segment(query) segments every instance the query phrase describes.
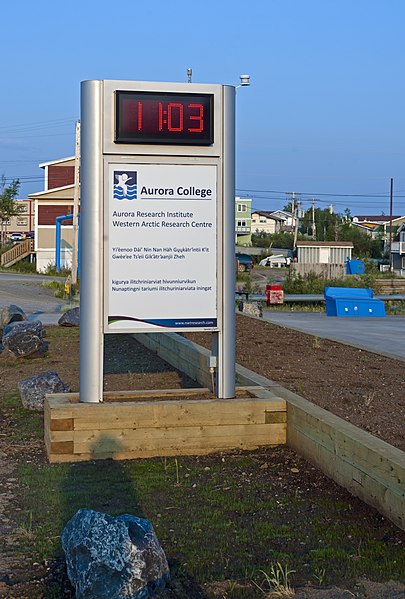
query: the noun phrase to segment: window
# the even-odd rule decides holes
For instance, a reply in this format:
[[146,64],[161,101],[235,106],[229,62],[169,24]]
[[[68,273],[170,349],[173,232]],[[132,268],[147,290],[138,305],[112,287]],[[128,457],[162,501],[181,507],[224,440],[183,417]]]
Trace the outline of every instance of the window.
[[26,204],[22,204],[20,207],[20,209],[21,213],[28,212],[28,205]]
[[27,226],[28,224],[28,219],[26,218],[17,218],[16,222],[17,226]]
[[237,225],[239,227],[244,227],[248,226],[246,225],[246,221],[242,220],[244,221],[240,220]]
[[245,204],[238,204],[238,212],[247,212],[247,205]]

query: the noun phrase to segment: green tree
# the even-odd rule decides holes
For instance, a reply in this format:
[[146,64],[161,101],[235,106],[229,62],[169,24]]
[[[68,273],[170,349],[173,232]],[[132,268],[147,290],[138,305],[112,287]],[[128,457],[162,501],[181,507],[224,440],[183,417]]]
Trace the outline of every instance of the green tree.
[[359,258],[381,258],[383,251],[383,242],[381,237],[373,239],[371,236],[354,226],[348,221],[344,221],[340,224],[338,233],[339,235],[339,240],[344,241],[351,241],[354,247],[353,254]]
[[261,232],[252,233],[252,245],[256,247],[262,247],[267,249],[273,247],[278,248],[293,249],[293,237],[294,237],[292,233],[274,233],[272,234],[261,231]]
[[0,242],[1,246],[4,246],[6,239],[6,231],[7,223],[12,216],[16,216],[22,212],[22,208],[15,199],[18,194],[20,186],[20,182],[18,179],[14,179],[10,185],[6,186],[5,183],[5,178],[3,174],[0,180],[0,190],[1,188],[0,197]]

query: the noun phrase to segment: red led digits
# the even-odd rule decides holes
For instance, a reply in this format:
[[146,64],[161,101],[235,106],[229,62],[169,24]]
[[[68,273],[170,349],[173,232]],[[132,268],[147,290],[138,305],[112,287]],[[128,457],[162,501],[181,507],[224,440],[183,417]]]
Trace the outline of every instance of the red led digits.
[[188,108],[193,109],[198,109],[198,114],[190,114],[189,116],[189,120],[192,121],[197,121],[199,122],[199,126],[194,127],[190,127],[189,126],[188,131],[195,133],[198,133],[203,132],[204,128],[204,123],[203,119],[204,113],[204,108],[202,104],[190,104],[189,103]]
[[189,145],[211,145],[213,141],[213,95],[205,94],[158,92],[138,92],[116,91],[116,120],[115,143],[129,143]]
[[137,114],[137,129],[138,131],[142,131],[143,125],[143,117],[142,102],[138,101],[137,105],[138,109]]
[[167,112],[168,116],[167,121],[167,127],[168,131],[175,132],[182,132],[184,128],[184,118],[183,116],[184,112],[183,105],[179,103],[169,103],[168,105]]

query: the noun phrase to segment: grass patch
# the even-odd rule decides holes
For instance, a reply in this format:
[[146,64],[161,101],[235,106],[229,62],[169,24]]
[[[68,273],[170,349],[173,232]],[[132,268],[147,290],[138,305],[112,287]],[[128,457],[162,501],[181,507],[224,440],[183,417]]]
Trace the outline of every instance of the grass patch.
[[8,444],[12,445],[30,442],[34,440],[42,441],[44,428],[43,421],[43,414],[31,411],[26,409],[22,406],[20,397],[18,393],[12,392],[3,395],[1,402],[1,407],[0,420],[12,422],[12,426],[2,427],[7,435]]
[[42,457],[43,415],[21,408],[17,394],[8,394],[2,400],[0,410],[11,445],[21,449],[16,475],[19,506],[18,519],[18,537],[11,550],[18,555],[31,555],[36,562],[61,557],[60,535],[67,521],[81,508],[90,508],[113,515],[128,513],[148,518],[152,523],[169,560],[176,563],[179,577],[183,570],[199,584],[205,584],[209,598],[218,597],[218,583],[227,599],[255,599],[274,588],[275,581],[290,587],[302,586],[309,581],[318,585],[335,584],[347,587],[363,576],[376,580],[400,580],[405,570],[405,555],[402,549],[405,535],[372,510],[343,491],[285,447],[247,453],[241,452],[212,456],[150,459],[119,462],[111,460],[73,464],[48,465]]

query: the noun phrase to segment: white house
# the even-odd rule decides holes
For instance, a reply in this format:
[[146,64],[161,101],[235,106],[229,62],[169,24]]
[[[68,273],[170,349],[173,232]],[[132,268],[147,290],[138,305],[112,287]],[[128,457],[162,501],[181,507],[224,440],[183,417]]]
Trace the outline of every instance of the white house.
[[335,264],[344,265],[347,259],[352,257],[353,246],[353,242],[340,242],[318,241],[297,241],[297,255],[298,263],[303,264]]

